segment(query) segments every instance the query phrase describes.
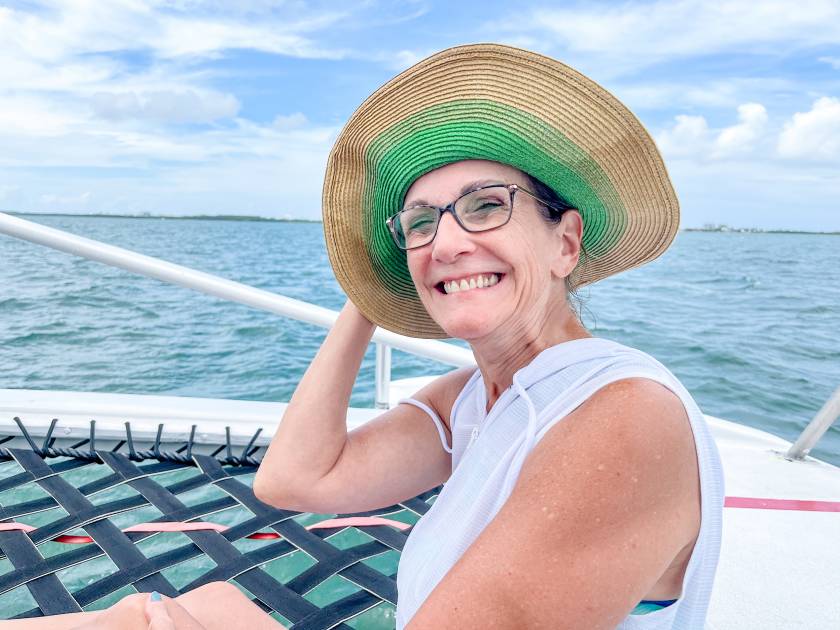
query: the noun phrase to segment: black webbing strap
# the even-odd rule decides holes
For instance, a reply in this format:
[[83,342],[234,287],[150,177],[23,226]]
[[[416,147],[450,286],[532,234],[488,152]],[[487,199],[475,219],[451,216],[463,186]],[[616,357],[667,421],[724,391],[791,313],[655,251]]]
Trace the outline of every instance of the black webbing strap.
[[156,591],[169,596],[175,596],[179,593],[161,574],[148,572],[148,560],[144,555],[111,521],[104,517],[110,515],[100,506],[96,506],[83,494],[62,477],[54,472],[40,457],[30,450],[12,449],[13,457],[25,470],[33,475],[37,483],[64,508],[75,522],[74,527],[83,526],[96,543],[116,565],[127,581],[134,584],[139,591],[146,592]]
[[[140,592],[158,591],[173,597],[215,580],[233,580],[248,591],[263,610],[279,612],[297,630],[350,629],[344,622],[384,602],[397,604],[395,574],[385,575],[363,562],[386,552],[402,551],[408,532],[387,526],[356,527],[367,536],[365,541],[342,550],[328,540],[348,526],[309,530],[296,520],[299,513],[270,507],[257,500],[250,486],[239,477],[254,471],[254,449],[249,445],[240,457],[228,452],[221,457],[193,454],[188,462],[180,455],[158,451],[121,453],[94,450],[78,451],[48,447],[29,449],[3,449],[3,453],[17,462],[23,470],[0,480],[0,492],[13,497],[16,490],[35,483],[49,495],[0,506],[0,521],[10,522],[58,507],[67,512],[27,533],[20,530],[0,531],[0,559],[7,558],[13,569],[0,576],[0,595],[25,585],[37,607],[16,614],[15,619],[74,612],[130,585]],[[147,558],[135,543],[155,534],[148,532],[124,533],[109,518],[153,505],[162,515],[154,520],[186,522],[212,519],[212,514],[239,506],[253,514],[224,531],[183,531],[189,542]],[[58,575],[106,554],[117,568],[70,592]],[[262,568],[265,564],[299,551],[306,553],[316,562],[283,584]],[[359,590],[319,608],[306,595],[337,574]],[[161,572],[205,555],[216,565],[178,589]],[[436,489],[392,507],[351,516],[381,516],[410,511],[420,516],[430,508],[428,500],[438,493]],[[39,546],[49,541],[82,528],[94,542],[80,545],[67,545],[67,549],[45,558]],[[226,495],[188,506],[179,496],[207,485],[212,484]],[[233,543],[251,534],[273,531],[281,536],[241,552]],[[93,503],[90,496],[127,484],[137,494]],[[94,480],[75,486],[62,476],[86,466],[97,468]],[[156,479],[157,475],[187,468],[196,473],[165,485]],[[68,452],[72,457],[47,463],[43,457],[67,457]]]

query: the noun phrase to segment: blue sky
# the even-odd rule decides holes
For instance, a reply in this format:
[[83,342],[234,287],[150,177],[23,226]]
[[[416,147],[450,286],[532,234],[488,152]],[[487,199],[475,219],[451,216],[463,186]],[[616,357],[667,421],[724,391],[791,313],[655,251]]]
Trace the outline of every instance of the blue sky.
[[660,145],[681,200],[683,228],[715,223],[766,228],[840,230],[840,1],[824,0],[603,2],[391,1],[296,2],[268,0],[204,1],[43,1],[0,3],[0,210],[28,212],[207,214],[253,214],[278,217],[318,218],[324,165],[332,142],[357,105],[383,82],[424,56],[451,45],[493,40],[529,48],[565,61],[611,90],[635,112]]

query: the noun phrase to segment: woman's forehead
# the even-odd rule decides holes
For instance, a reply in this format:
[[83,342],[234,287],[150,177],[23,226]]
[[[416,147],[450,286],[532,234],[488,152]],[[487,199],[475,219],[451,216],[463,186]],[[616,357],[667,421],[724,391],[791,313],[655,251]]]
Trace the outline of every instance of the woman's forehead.
[[525,184],[525,175],[519,170],[514,167],[497,162],[485,160],[466,160],[448,164],[433,170],[423,175],[413,182],[406,193],[404,203],[409,204],[414,200],[420,198],[432,201],[432,197],[441,201],[446,199],[450,196],[460,194],[464,186],[473,183],[482,185],[490,183],[508,183]]

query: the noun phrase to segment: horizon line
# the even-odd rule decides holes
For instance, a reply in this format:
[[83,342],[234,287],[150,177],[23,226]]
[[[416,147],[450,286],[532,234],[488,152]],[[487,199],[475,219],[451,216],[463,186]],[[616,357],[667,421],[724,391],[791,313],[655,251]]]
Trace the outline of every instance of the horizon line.
[[[77,217],[98,218],[142,219],[177,220],[201,220],[224,221],[259,222],[301,223],[323,223],[322,219],[311,219],[287,217],[268,217],[257,215],[219,214],[176,215],[144,213],[136,214],[96,213],[29,212],[4,211],[13,216]],[[716,225],[697,227],[681,227],[678,231],[687,232],[751,233],[817,234],[822,235],[840,235],[840,231],[820,231],[800,229],[737,227],[721,224]]]

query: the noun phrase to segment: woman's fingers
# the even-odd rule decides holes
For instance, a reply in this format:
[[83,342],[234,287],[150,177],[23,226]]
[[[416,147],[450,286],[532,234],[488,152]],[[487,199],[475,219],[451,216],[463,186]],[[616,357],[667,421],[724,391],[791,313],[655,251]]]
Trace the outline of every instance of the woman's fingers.
[[148,621],[148,630],[207,630],[207,628],[198,621],[175,599],[164,597],[154,591],[146,600],[145,610]]
[[175,624],[170,616],[166,606],[160,594],[156,592],[152,592],[146,602],[145,610],[149,623],[148,630],[176,630]]

